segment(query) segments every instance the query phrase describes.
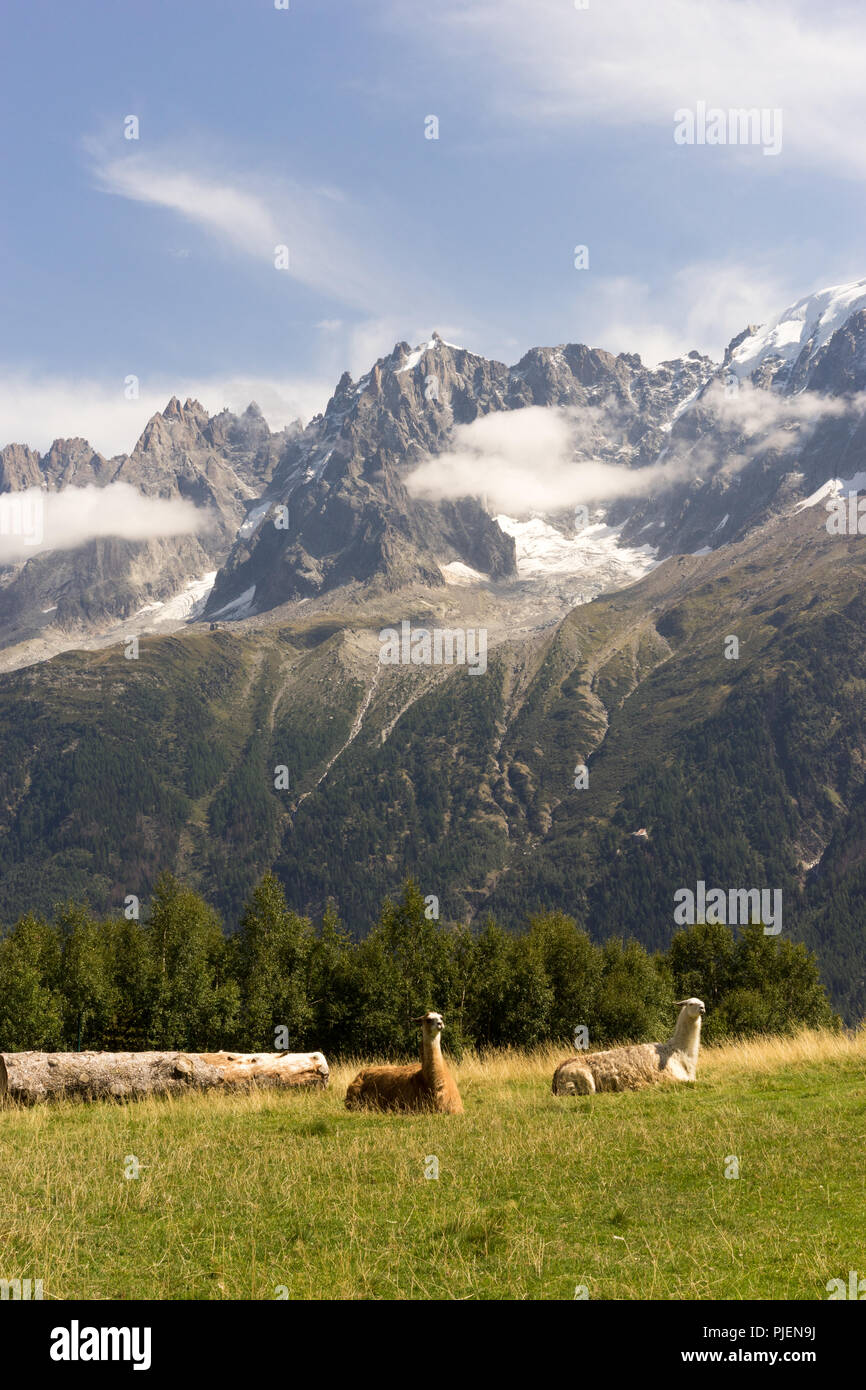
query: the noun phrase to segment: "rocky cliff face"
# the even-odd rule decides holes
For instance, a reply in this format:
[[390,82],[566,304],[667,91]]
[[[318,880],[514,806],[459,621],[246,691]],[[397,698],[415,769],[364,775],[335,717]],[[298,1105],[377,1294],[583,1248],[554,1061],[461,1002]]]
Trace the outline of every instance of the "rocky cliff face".
[[406,478],[422,460],[450,449],[453,429],[494,411],[515,411],[525,407],[603,407],[613,422],[610,434],[595,432],[596,457],[637,469],[652,461],[664,442],[664,425],[676,408],[708,379],[715,365],[696,354],[649,371],[636,356],[612,354],[580,345],[533,349],[513,368],[450,345],[435,335],[413,351],[402,342],[356,383],[345,373],[326,409],[286,449],[253,525],[242,534],[218,577],[207,607],[210,616],[260,612],[288,600],[312,597],[354,581],[392,591],[410,583],[442,586],[442,565],[458,562],[497,580],[517,577],[515,543],[487,512],[472,476],[466,476],[466,495],[433,502],[409,494]]
[[44,456],[24,445],[10,444],[0,451],[0,492],[17,491],[33,486],[55,491],[69,485],[81,486],[92,485],[100,486],[110,480],[117,460],[107,461],[82,438],[56,439]]
[[240,418],[225,410],[212,418],[199,402],[188,399],[183,406],[173,397],[164,411],[152,417],[131,454],[119,462],[109,480],[129,482],[146,496],[183,497],[213,512],[215,527],[224,539],[232,541],[249,505],[268,483],[292,431],[272,435],[257,405],[251,404]]
[[851,480],[866,469],[866,417],[860,393],[866,390],[866,281],[821,292],[791,307],[770,327],[750,328],[733,340],[721,365],[671,424],[663,461],[675,483],[629,511],[622,539],[640,538],[657,548],[660,558],[678,552],[695,552],[743,538],[749,531],[798,504],[833,479]]
[[250,505],[268,483],[293,430],[271,434],[258,407],[252,404],[240,418],[226,411],[211,418],[198,401],[172,399],[164,411],[152,417],[131,454],[106,460],[82,438],[56,440],[44,455],[17,443],[0,450],[0,494],[35,488],[54,494],[67,488],[104,487],[125,482],[146,497],[187,500],[203,510],[205,524],[195,534],[130,541],[108,536],[66,549],[61,546],[0,568],[0,644],[7,646],[38,638],[49,630],[85,633],[127,618],[145,606],[165,602],[206,572],[215,570],[226,557]]

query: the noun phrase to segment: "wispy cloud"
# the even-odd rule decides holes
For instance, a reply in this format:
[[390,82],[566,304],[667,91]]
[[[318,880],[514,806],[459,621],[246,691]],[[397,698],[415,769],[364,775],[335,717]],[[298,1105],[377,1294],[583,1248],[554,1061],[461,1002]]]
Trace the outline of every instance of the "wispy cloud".
[[828,396],[812,391],[804,391],[788,396],[742,383],[737,390],[729,394],[721,381],[714,381],[702,398],[701,404],[717,418],[720,424],[736,428],[749,437],[766,437],[779,428],[800,428],[815,425],[823,421],[858,416],[866,410],[866,392],[858,392],[848,396]]
[[861,6],[849,3],[818,7],[809,0],[726,0],[666,0],[663,6],[640,0],[614,0],[580,9],[562,0],[478,0],[469,7],[461,0],[441,0],[419,32],[419,8],[408,0],[385,0],[386,19],[412,33],[413,40],[447,51],[450,62],[472,72],[473,88],[499,122],[532,125],[577,125],[586,139],[594,130],[656,127],[672,141],[674,111],[700,100],[722,108],[781,108],[784,113],[784,148],[780,161],[762,159],[757,148],[680,150],[682,157],[755,157],[760,164],[820,165],[855,178],[866,172],[866,152],[860,134],[866,107],[862,75],[866,64],[866,24]]
[[[214,244],[271,273],[276,293],[287,278],[321,295],[342,311],[339,316],[330,313],[313,324],[319,336],[316,371],[330,374],[332,386],[345,368],[359,375],[403,338],[419,341],[436,328],[444,332],[457,311],[411,251],[411,241],[394,208],[380,194],[374,211],[329,185],[304,186],[296,180],[264,170],[244,172],[217,170],[215,157],[191,148],[183,158],[175,150],[152,153],[133,151],[120,158],[107,155],[101,141],[85,141],[95,183],[104,191],[131,201],[165,209],[213,239]],[[275,268],[275,249],[288,248],[288,269]]]
[[100,185],[104,190],[138,202],[149,203],[168,208],[222,238],[232,245],[263,260],[273,257],[273,248],[280,240],[280,227],[272,212],[261,198],[225,183],[155,163],[149,156],[132,155],[96,164],[95,171]]
[[711,429],[695,442],[681,441],[670,450],[670,464],[681,473],[706,475],[720,468],[726,474],[736,473],[757,456],[773,451],[798,452],[806,446],[820,426],[829,422],[847,420],[853,425],[866,413],[866,391],[846,396],[826,396],[809,390],[788,397],[744,383],[730,395],[721,380],[714,380],[700,399],[701,410],[709,420]]
[[654,288],[634,276],[595,277],[584,284],[579,303],[580,340],[613,352],[638,352],[646,365],[671,360],[694,348],[718,360],[730,340],[748,325],[768,321],[804,290],[758,257],[750,263],[727,261],[687,264]]
[[[297,281],[347,309],[367,315],[411,313],[424,299],[424,280],[401,245],[382,230],[382,209],[374,214],[338,189],[324,186],[306,186],[296,180],[264,170],[239,172],[217,168],[218,160],[193,149],[184,156],[173,150],[127,153],[121,158],[108,156],[100,142],[92,139],[85,143],[95,181],[103,191],[136,202],[166,209],[214,238],[223,247],[239,253],[272,273],[276,287],[281,276]],[[284,269],[274,266],[277,248],[288,248],[288,266]]]

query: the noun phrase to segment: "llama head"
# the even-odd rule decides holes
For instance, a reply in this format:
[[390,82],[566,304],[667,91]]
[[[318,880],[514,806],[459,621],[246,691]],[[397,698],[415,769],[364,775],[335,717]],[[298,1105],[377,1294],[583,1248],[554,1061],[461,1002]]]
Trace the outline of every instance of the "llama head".
[[687,1018],[695,1018],[703,1016],[706,1011],[703,1001],[695,997],[691,997],[677,1002],[676,1007],[685,1010]]
[[435,1036],[440,1035],[444,1027],[444,1022],[440,1014],[434,1011],[430,1011],[414,1020],[421,1023],[425,1036]]

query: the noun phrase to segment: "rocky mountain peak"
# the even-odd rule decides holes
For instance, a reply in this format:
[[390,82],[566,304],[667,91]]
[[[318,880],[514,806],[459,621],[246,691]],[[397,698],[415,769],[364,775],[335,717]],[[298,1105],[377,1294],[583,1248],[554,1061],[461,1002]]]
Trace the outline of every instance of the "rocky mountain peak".
[[107,461],[82,437],[56,439],[41,460],[41,467],[45,483],[50,489],[55,490],[72,484],[76,486],[101,485],[108,481],[110,470]]
[[758,387],[771,386],[777,390],[801,390],[805,382],[809,368],[829,346],[836,333],[843,329],[858,312],[866,309],[866,278],[846,284],[828,287],[806,296],[787,308],[771,323],[749,330],[736,347],[726,364],[740,381],[747,380]]
[[26,445],[11,442],[0,450],[0,492],[23,490],[29,487],[44,485],[40,465],[40,457],[37,451]]
[[725,351],[722,365],[727,366],[733,355],[740,346],[748,339],[756,334],[760,325],[756,325],[750,324],[730,341]]

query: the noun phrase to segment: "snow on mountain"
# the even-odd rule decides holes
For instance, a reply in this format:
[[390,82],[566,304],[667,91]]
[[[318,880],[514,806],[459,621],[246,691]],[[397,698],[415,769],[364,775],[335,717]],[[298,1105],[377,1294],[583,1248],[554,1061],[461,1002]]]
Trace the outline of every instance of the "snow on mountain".
[[253,585],[248,588],[235,599],[209,615],[212,619],[229,616],[234,620],[247,616],[251,610],[257,586]]
[[167,601],[155,601],[141,606],[136,612],[136,617],[142,617],[153,613],[158,615],[153,620],[158,623],[185,621],[198,617],[205,605],[207,598],[215,582],[217,570],[206,572],[201,578],[188,581],[183,589]]
[[[102,486],[120,473],[145,496],[190,496],[216,514],[214,537],[151,548],[145,584],[135,558],[141,624],[241,618],[357,584],[479,586],[554,612],[639,578],[670,553],[706,554],[811,492],[805,507],[865,483],[866,421],[858,404],[866,387],[866,278],[807,295],[768,324],[735,337],[722,364],[694,352],[647,369],[636,354],[614,354],[577,343],[529,349],[515,366],[476,355],[433,334],[414,347],[401,340],[356,383],[344,371],[324,412],[301,427],[271,434],[259,410],[210,417],[198,402],[173,400],[152,419],[129,458],[104,461],[81,440],[58,441],[45,457],[13,444],[0,452],[0,494],[47,481],[59,490],[72,477]],[[108,630],[117,621],[108,596],[97,614],[87,596],[96,559],[84,550],[26,565],[0,591],[0,648],[43,634],[60,601],[56,627]],[[720,381],[726,368],[755,391],[739,393],[747,411],[719,411]],[[570,506],[587,488],[593,504],[608,497],[607,508],[575,535]],[[108,551],[128,594],[126,549]],[[785,401],[770,399],[774,392],[797,397],[793,428],[786,427]],[[285,527],[264,524],[275,504],[288,508]],[[563,424],[549,448],[542,433],[553,420]],[[521,485],[502,486],[504,457]],[[156,592],[175,595],[164,605],[151,601]]]
[[237,533],[240,538],[247,538],[253,533],[269,509],[270,503],[268,500],[253,507],[248,511],[246,516]]
[[652,546],[629,547],[619,543],[622,527],[611,527],[602,522],[589,525],[577,534],[569,535],[537,517],[525,522],[500,514],[496,519],[501,529],[515,539],[518,576],[521,580],[555,575],[577,577],[587,580],[603,575],[606,585],[615,581],[626,583],[641,576],[654,566],[656,551]]
[[817,505],[823,501],[860,494],[866,492],[866,472],[856,472],[850,479],[829,479],[809,496],[794,507],[794,513]]
[[467,585],[478,583],[489,583],[491,577],[459,561],[455,561],[440,566],[442,571],[446,584]]
[[195,619],[202,613],[209,595],[215,583],[217,571],[213,570],[206,573],[200,578],[188,582],[182,591],[160,606],[160,611],[153,621],[160,623]]
[[741,380],[748,378],[766,363],[772,363],[775,368],[787,368],[778,384],[785,385],[785,379],[804,350],[812,357],[829,342],[834,333],[857,311],[866,308],[866,278],[845,285],[829,287],[805,297],[786,309],[769,325],[763,325],[745,338],[730,358],[729,369]]
[[438,334],[434,334],[433,338],[417,346],[411,354],[406,358],[401,367],[396,370],[395,375],[401,375],[414,369],[419,363],[425,352],[432,351],[438,348],[443,347],[456,351],[463,351],[458,345],[452,344],[441,338]]
[[434,347],[434,343],[431,341],[418,347],[414,350],[395,374],[400,375],[412,370],[418,365],[424,352]]

